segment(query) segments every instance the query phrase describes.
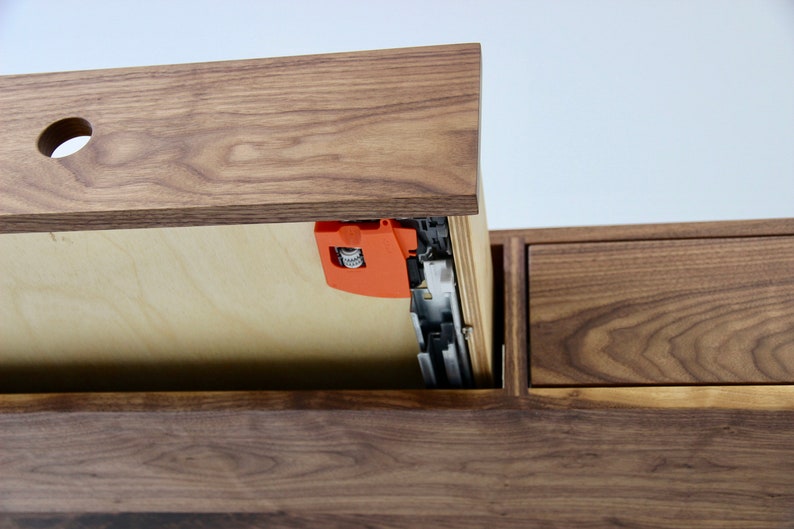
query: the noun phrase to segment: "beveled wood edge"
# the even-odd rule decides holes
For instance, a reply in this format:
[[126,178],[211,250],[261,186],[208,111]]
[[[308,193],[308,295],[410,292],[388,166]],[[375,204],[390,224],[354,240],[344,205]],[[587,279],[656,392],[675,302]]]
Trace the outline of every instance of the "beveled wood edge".
[[239,205],[201,208],[185,208],[88,212],[24,215],[0,215],[0,234],[124,229],[146,229],[176,227],[305,222],[365,218],[402,218],[458,215],[463,216],[474,215],[478,213],[477,196],[475,192],[447,197],[440,201],[437,197],[392,199],[385,206],[383,200],[368,200],[314,203],[303,203],[272,205]]
[[659,240],[705,238],[729,238],[794,235],[794,218],[779,218],[736,221],[718,221],[683,223],[669,223],[626,225],[567,227],[555,228],[538,228],[499,230],[491,230],[491,242],[495,245],[501,245],[511,238],[521,238],[526,245],[539,244],[550,244],[580,242],[604,242],[646,240]]

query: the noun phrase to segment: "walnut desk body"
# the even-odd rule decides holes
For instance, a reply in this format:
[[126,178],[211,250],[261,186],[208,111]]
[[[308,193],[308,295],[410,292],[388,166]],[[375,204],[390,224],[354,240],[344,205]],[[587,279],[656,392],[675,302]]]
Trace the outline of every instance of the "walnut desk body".
[[[0,395],[0,527],[125,527],[146,525],[236,527],[792,527],[794,520],[794,220],[491,232],[491,258],[477,202],[479,47],[457,46],[272,60],[265,65],[271,83],[255,88],[281,94],[279,103],[239,107],[246,91],[239,82],[263,65],[250,62],[121,71],[142,88],[124,95],[72,73],[4,79],[0,98],[7,127],[36,138],[49,124],[74,115],[91,123],[93,138],[83,150],[60,161],[29,153],[26,141],[9,138],[0,160],[4,318],[52,326],[58,340],[2,322],[5,394]],[[269,305],[320,296],[327,305],[348,296],[327,288],[317,268],[305,267],[317,250],[304,225],[317,220],[424,217],[448,217],[477,389],[435,390],[409,389],[416,377],[414,330],[399,322],[408,301],[360,298],[348,308],[368,324],[344,327],[334,320],[320,340],[300,322],[295,343],[261,330],[231,302],[258,288],[269,302],[244,301],[285,326],[302,314],[319,326],[330,311],[306,316],[303,306],[281,318]],[[46,294],[9,303],[10,285],[67,271],[70,278],[82,278],[79,246],[93,275],[124,261],[141,283],[117,283],[113,273],[93,285],[74,280],[92,296],[70,293],[82,311],[105,322],[94,327],[46,303]],[[135,319],[159,306],[158,291],[166,298],[188,296],[191,308],[208,311],[200,325],[179,319],[180,307],[148,322]],[[36,114],[46,105],[24,94],[54,86],[70,94],[69,83],[83,87],[83,95]],[[289,77],[325,71],[324,91],[301,90],[312,80]],[[24,252],[56,252],[61,268],[41,265]],[[248,358],[238,362],[216,357],[225,340]],[[259,256],[260,246],[288,248],[294,260]],[[347,353],[336,342],[353,336],[356,352],[334,366],[333,356]],[[167,281],[146,288],[149,266],[169,273]],[[149,106],[118,121],[119,110],[143,101]],[[276,356],[261,360],[252,347],[263,342]],[[340,389],[311,389],[325,386],[328,369],[334,371]],[[165,367],[151,363],[147,351],[168,357]],[[256,278],[261,269],[281,274],[278,281]],[[120,72],[95,74],[111,85]],[[221,273],[222,289],[203,288]],[[105,380],[87,392],[73,385]],[[130,344],[114,352],[112,346],[126,335]],[[270,389],[304,382],[310,389]],[[263,167],[261,178],[249,179],[253,166]],[[103,295],[103,289],[122,289],[120,296]],[[25,365],[25,346],[37,362]],[[298,363],[299,369],[284,367],[284,357]],[[215,329],[216,315],[232,316]],[[124,359],[116,367],[102,353]],[[252,283],[232,281],[247,273]],[[110,307],[117,318],[101,320]],[[334,187],[349,178],[356,186]]]

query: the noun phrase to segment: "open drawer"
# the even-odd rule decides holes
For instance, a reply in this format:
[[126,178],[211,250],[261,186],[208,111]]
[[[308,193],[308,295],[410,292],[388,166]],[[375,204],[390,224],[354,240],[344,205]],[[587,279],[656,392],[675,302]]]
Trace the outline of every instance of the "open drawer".
[[[193,390],[468,388],[494,385],[489,243],[479,178],[480,47],[475,44],[197,64],[0,77],[0,109],[5,125],[0,132],[0,392]],[[78,136],[91,137],[87,145],[69,156],[53,159],[54,148]]]

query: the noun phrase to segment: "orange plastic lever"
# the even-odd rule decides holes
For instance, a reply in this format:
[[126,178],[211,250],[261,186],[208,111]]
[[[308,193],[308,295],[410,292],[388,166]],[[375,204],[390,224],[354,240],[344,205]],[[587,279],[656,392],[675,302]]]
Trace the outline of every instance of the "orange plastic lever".
[[401,226],[396,220],[383,219],[376,222],[316,222],[314,231],[327,283],[331,287],[348,292],[367,296],[393,298],[410,298],[410,291],[406,259],[415,253],[417,246],[417,235],[414,229]]

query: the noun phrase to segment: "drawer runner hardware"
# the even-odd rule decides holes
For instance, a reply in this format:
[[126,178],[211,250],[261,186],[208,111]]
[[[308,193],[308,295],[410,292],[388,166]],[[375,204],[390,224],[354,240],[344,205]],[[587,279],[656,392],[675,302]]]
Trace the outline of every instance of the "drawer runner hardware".
[[446,216],[421,218],[392,220],[388,219],[354,222],[318,222],[315,226],[315,235],[327,282],[330,287],[361,295],[398,298],[410,297],[410,315],[419,347],[418,360],[426,388],[472,388],[473,380],[467,343],[457,287],[453,253]]

